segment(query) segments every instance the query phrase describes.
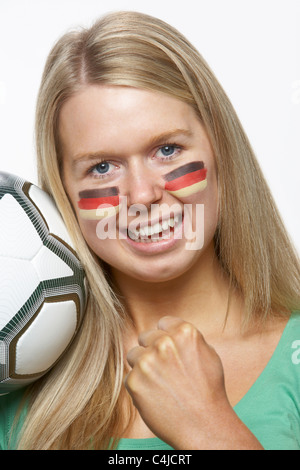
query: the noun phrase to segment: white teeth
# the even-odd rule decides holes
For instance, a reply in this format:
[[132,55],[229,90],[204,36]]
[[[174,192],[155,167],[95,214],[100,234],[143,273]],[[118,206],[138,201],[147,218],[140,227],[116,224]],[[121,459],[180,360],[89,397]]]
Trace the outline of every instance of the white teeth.
[[160,223],[156,223],[152,228],[153,233],[158,233],[162,231],[162,228]]
[[169,226],[169,225],[168,221],[164,221],[162,224],[162,226],[163,230],[167,230]]
[[[179,220],[179,216],[175,216],[174,218],[170,218],[169,220],[165,220],[161,223],[157,223],[152,226],[145,226],[142,228],[132,230],[128,230],[128,234],[130,238],[136,241],[150,242],[157,242],[161,239],[169,237],[169,233],[165,234],[161,232],[168,230],[170,226],[172,229]],[[161,238],[160,239],[159,234],[162,234]],[[153,235],[158,235],[154,238]],[[147,238],[151,236],[151,239]]]

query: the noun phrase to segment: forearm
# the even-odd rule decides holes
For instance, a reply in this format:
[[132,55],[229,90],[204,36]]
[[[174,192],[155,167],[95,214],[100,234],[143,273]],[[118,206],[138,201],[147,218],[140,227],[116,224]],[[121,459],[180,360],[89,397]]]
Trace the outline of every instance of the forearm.
[[198,423],[190,426],[188,433],[182,428],[171,444],[176,450],[264,450],[262,446],[255,436],[239,418],[232,408],[227,412],[221,412],[214,418],[212,413],[206,419],[202,416]]

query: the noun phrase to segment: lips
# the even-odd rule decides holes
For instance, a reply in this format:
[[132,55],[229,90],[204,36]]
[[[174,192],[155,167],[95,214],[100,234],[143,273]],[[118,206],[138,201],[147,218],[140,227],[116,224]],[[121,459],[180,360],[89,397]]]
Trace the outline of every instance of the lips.
[[105,188],[81,191],[79,195],[80,200],[78,201],[78,205],[80,216],[85,219],[98,220],[115,215],[119,212],[120,206],[119,190],[118,187],[111,187],[109,188]]
[[206,188],[207,184],[207,170],[204,166],[203,162],[198,161],[196,162],[191,162],[180,167],[163,176],[166,181],[165,186],[165,190],[171,194],[177,197],[187,197],[192,195]]

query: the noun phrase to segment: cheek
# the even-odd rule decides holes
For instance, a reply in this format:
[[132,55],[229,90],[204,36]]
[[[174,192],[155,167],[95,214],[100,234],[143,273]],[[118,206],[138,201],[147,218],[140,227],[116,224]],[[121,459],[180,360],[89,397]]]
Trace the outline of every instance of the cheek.
[[215,180],[209,187],[205,193],[203,200],[204,208],[204,224],[205,234],[206,238],[211,239],[214,235],[217,227],[219,216],[219,200],[217,183]]
[[78,217],[78,220],[80,228],[85,239],[89,246],[91,247],[91,245],[95,246],[97,239],[99,242],[97,235],[97,221],[91,220],[86,220],[82,218]]
[[[79,217],[78,220],[81,231],[86,242],[90,248],[95,254],[97,256],[106,262],[110,263],[111,257],[116,251],[117,231],[115,223],[109,223],[107,219],[98,221],[94,220],[87,220]],[[111,221],[113,221],[115,217],[111,217]]]
[[77,209],[80,217],[84,219],[91,220],[99,220],[110,217],[115,216],[119,211],[120,206],[119,189],[118,187],[108,187],[104,188],[99,188],[87,190],[79,192],[77,204]]
[[216,195],[215,197],[211,197],[208,201],[205,202],[204,207],[204,225],[206,237],[212,238],[214,235],[217,227],[219,215],[218,217],[218,198]]
[[208,245],[212,239],[215,233],[217,227],[219,215],[218,193],[217,180],[209,181],[209,182],[205,190],[196,194],[188,200],[185,200],[186,203],[192,203],[192,226],[193,232],[198,233],[202,232],[204,237],[204,245]]
[[190,197],[202,191],[206,188],[207,184],[207,170],[204,166],[204,163],[201,161],[195,161],[181,166],[167,174],[163,177],[166,181],[165,186],[165,190],[174,196],[178,198],[185,198]]

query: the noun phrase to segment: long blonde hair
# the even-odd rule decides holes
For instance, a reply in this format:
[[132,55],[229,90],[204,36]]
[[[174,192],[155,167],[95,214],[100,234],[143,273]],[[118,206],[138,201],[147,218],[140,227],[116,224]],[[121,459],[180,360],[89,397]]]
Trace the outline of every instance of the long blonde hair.
[[65,221],[86,271],[89,285],[89,300],[82,328],[68,352],[49,374],[32,388],[29,410],[19,447],[33,449],[106,449],[111,438],[121,436],[129,411],[124,409],[122,391],[123,366],[122,337],[126,315],[107,279],[104,265],[88,248],[83,238],[61,180],[61,159],[58,131],[59,113],[63,103],[84,86],[94,84],[124,85],[167,93],[191,105],[201,120],[209,137],[217,161],[220,213],[215,239],[216,254],[233,287],[239,289],[245,301],[245,324],[258,315],[265,319],[275,312],[287,314],[300,305],[299,296],[300,269],[297,256],[286,233],[269,191],[242,127],[226,95],[206,63],[194,47],[177,31],[162,21],[141,13],[131,12],[116,12],[103,17],[90,28],[66,33],[55,45],[49,55],[45,68],[38,97],[36,117],[36,144],[40,184],[43,189],[52,195]]

